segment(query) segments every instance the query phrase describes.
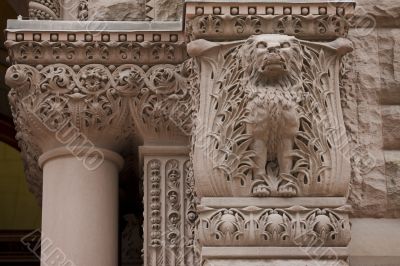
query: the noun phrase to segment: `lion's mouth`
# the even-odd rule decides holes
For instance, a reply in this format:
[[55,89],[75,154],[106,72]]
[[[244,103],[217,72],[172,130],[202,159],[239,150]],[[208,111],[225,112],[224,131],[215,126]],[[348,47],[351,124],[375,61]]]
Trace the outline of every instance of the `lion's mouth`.
[[281,59],[271,59],[269,60],[265,60],[264,63],[261,68],[262,71],[281,70],[283,71],[286,70],[286,66],[285,62]]

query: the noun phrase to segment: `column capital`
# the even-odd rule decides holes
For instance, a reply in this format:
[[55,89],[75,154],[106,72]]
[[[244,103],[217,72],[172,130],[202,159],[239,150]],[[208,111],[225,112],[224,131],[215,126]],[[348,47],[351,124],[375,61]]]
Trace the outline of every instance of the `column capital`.
[[[194,98],[195,91],[192,86],[195,81],[194,62],[190,60],[178,65],[159,65],[145,68],[132,64],[128,64],[117,67],[98,64],[89,64],[82,67],[62,64],[55,64],[35,67],[23,64],[14,65],[9,68],[6,75],[6,83],[11,89],[9,99],[13,113],[17,131],[17,137],[28,165],[36,164],[40,155],[56,148],[96,147],[113,151],[118,153],[123,151],[134,143],[145,142],[168,141],[173,137],[177,143],[187,144],[192,122],[191,116],[195,105],[190,104]],[[34,176],[40,175],[40,171],[36,166],[29,169],[36,169]],[[40,181],[36,188],[40,186]]]

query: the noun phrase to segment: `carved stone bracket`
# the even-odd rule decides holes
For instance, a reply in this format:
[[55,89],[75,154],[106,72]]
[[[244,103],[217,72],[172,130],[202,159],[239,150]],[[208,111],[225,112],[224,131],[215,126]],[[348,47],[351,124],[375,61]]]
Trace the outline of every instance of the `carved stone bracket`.
[[284,35],[258,35],[250,38],[245,42],[214,43],[200,40],[189,43],[190,54],[199,60],[202,71],[200,83],[200,108],[195,132],[193,157],[196,162],[194,169],[198,196],[226,196],[230,197],[263,196],[343,196],[347,193],[350,175],[350,160],[343,148],[347,146],[347,140],[340,103],[339,76],[339,63],[341,55],[351,50],[351,44],[343,38],[329,43],[314,43],[303,41]]

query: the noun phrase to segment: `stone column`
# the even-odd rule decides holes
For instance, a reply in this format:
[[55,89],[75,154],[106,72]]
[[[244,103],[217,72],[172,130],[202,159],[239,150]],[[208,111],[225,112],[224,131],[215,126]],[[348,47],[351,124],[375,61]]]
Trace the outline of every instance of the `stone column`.
[[40,165],[43,169],[42,242],[42,265],[47,265],[57,259],[56,255],[63,256],[75,265],[118,265],[118,173],[122,166],[123,160],[118,154],[109,150],[97,149],[83,151],[79,159],[66,148],[58,148],[45,153],[39,158]]
[[118,264],[118,173],[121,169],[124,161],[118,153],[121,146],[125,144],[124,129],[126,118],[121,105],[117,105],[118,97],[111,97],[107,81],[110,80],[110,75],[106,68],[98,65],[84,69],[80,72],[81,83],[77,84],[76,73],[67,65],[52,65],[40,70],[26,65],[14,65],[7,71],[7,84],[11,87],[10,100],[18,133],[17,137],[28,165],[37,164],[43,170],[42,230],[41,261],[43,265],[101,265],[106,266]]

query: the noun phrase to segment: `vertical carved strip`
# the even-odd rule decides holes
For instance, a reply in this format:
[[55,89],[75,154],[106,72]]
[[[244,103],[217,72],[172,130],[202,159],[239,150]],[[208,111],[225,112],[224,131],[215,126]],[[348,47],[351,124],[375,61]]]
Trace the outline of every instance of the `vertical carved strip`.
[[185,220],[185,241],[184,245],[185,261],[184,265],[200,265],[197,254],[195,248],[195,229],[198,218],[196,211],[196,199],[194,189],[194,181],[193,166],[191,161],[187,160],[184,165],[185,191],[184,189],[185,197],[185,209],[184,211],[186,219]]
[[169,160],[166,164],[166,208],[168,220],[167,218],[166,223],[166,246],[169,249],[167,254],[166,265],[181,265],[182,261],[183,261],[182,252],[180,249],[181,236],[180,232],[181,224],[181,195],[180,191],[181,181],[181,175],[179,167],[180,163],[176,160]]
[[186,156],[182,156],[162,157],[149,158],[147,165],[147,176],[145,198],[147,208],[145,212],[147,223],[145,226],[146,233],[145,246],[145,266],[195,266],[200,265],[198,255],[195,251],[194,244],[195,243],[194,236],[197,219],[194,189],[194,181],[192,165]]
[[158,265],[162,265],[163,257],[161,245],[161,218],[162,220],[161,211],[161,189],[160,185],[161,179],[161,162],[158,160],[151,160],[148,165],[148,179],[150,191],[150,202],[146,203],[150,205],[150,226],[148,229],[148,239],[150,239],[150,252],[149,256],[150,260],[150,265],[156,266]]

